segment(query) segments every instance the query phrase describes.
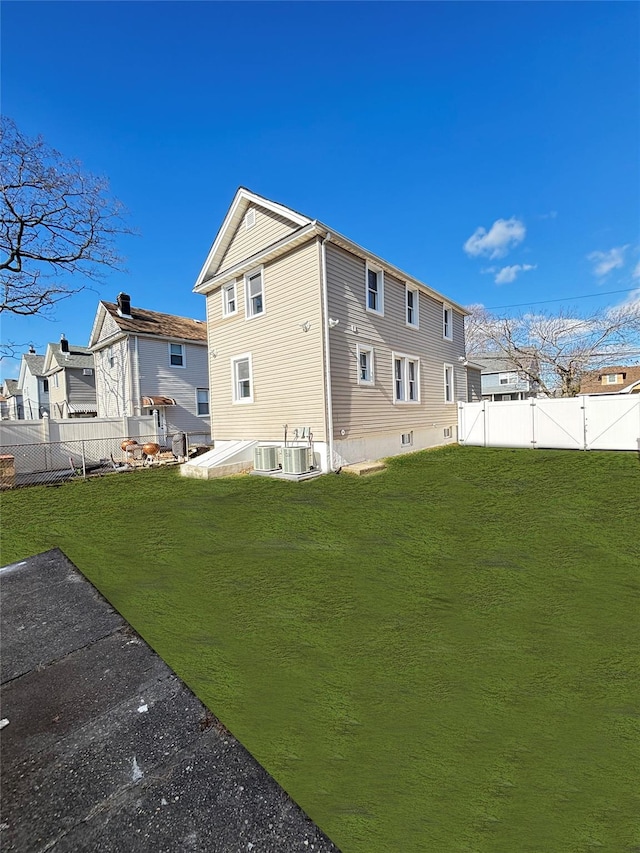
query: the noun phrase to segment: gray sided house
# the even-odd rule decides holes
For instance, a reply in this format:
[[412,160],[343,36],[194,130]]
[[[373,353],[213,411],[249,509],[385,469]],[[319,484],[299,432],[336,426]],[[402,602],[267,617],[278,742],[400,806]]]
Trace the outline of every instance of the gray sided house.
[[4,403],[2,407],[2,419],[13,420],[24,419],[24,410],[22,400],[22,394],[17,379],[5,379],[2,384],[1,394],[4,399]]
[[[492,401],[500,401],[521,400],[537,396],[537,388],[509,357],[496,353],[486,353],[473,356],[473,362],[481,367],[482,399]],[[533,356],[531,366],[533,366]]]
[[213,428],[216,440],[283,443],[285,423],[290,437],[310,429],[322,470],[331,470],[344,464],[387,456],[456,441],[458,401],[467,401],[464,329],[465,309],[420,281],[314,219],[239,188],[193,289],[206,296]]
[[85,347],[71,345],[63,335],[58,344],[48,343],[44,360],[44,370],[49,386],[50,417],[58,419],[96,417],[95,371],[93,354]]
[[22,396],[21,402],[22,414],[17,415],[19,419],[39,419],[50,413],[49,381],[45,374],[45,356],[38,355],[32,347],[29,352],[22,355],[18,383],[18,387]]
[[98,417],[119,417],[154,413],[163,439],[179,431],[191,434],[193,440],[208,441],[211,434],[206,326],[206,322],[130,306],[130,296],[120,293],[116,303],[100,301],[88,346],[95,355]]

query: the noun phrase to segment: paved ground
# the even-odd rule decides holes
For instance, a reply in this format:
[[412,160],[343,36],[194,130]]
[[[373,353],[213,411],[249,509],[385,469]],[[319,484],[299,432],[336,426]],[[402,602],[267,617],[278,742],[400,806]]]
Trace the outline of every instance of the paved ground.
[[94,851],[120,853],[184,851],[276,853],[282,851],[340,852],[107,602],[60,551],[53,550],[0,570],[2,605],[2,717],[10,721],[2,728],[2,821],[0,841],[3,851]]

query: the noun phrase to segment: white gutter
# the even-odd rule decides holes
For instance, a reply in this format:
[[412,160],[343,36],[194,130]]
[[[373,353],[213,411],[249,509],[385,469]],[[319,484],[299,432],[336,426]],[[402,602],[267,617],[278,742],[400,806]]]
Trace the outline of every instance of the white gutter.
[[333,449],[334,444],[333,425],[332,398],[330,367],[329,333],[328,295],[326,265],[326,250],[325,245],[331,238],[331,234],[328,230],[321,242],[322,292],[324,323],[324,365],[327,420],[328,462],[328,469],[330,473],[334,470]]

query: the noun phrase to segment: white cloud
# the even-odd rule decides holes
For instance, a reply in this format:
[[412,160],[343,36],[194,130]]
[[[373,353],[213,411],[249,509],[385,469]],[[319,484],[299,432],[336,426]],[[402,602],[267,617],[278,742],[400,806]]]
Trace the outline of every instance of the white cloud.
[[639,261],[633,271],[632,276],[633,279],[640,279],[640,261]]
[[538,265],[523,264],[525,265],[515,264],[517,265],[506,266],[499,270],[495,278],[495,283],[500,285],[505,284],[512,283],[516,278],[519,273],[536,269]]
[[524,223],[512,216],[509,220],[502,219],[496,220],[488,231],[482,227],[478,227],[474,233],[465,242],[463,248],[466,253],[471,256],[487,256],[492,259],[505,256],[510,248],[521,243],[527,233]]
[[557,218],[558,214],[556,210],[552,210],[547,213],[538,215],[540,216],[537,217],[542,220],[549,219],[553,219]]
[[601,278],[605,276],[614,269],[623,267],[625,262],[624,255],[626,250],[629,246],[629,244],[622,246],[613,248],[606,252],[598,251],[591,252],[586,258],[594,264],[593,274],[597,277]]

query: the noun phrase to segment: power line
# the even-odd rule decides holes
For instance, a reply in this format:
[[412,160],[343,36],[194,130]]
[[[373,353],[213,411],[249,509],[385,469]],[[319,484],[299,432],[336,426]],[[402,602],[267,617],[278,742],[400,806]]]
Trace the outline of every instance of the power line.
[[487,308],[486,310],[498,310],[507,308],[522,307],[526,307],[534,305],[562,302],[569,302],[578,299],[592,298],[593,297],[631,292],[638,289],[637,287],[632,287],[626,289],[603,292],[601,291],[589,294],[578,296],[552,299],[535,301],[523,303],[499,306],[492,306]]

